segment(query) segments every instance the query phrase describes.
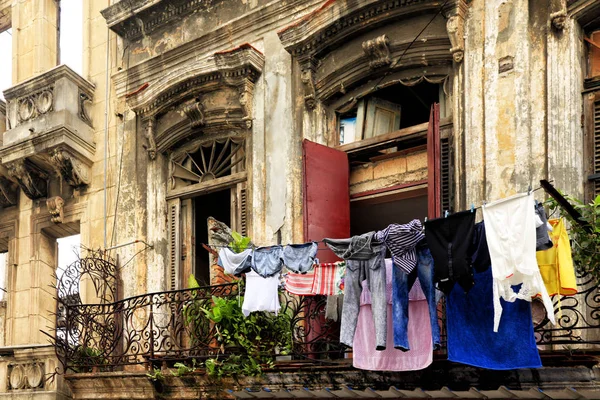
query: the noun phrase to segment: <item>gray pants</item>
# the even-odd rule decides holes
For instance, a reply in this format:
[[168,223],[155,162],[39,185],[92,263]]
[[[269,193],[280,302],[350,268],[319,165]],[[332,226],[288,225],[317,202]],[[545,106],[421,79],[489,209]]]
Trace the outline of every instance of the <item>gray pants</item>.
[[372,312],[375,326],[376,340],[376,350],[385,350],[386,346],[387,328],[386,272],[384,257],[385,257],[385,246],[373,246],[374,256],[368,260],[346,260],[347,269],[344,284],[344,296],[340,335],[340,342],[348,346],[352,346],[360,308],[360,299],[362,291],[362,281],[366,279],[372,298]]

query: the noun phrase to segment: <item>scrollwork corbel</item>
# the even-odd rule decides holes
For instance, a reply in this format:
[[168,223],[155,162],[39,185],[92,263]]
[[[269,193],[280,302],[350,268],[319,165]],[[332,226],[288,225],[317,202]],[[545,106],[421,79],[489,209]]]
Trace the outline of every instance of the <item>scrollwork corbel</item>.
[[186,105],[183,109],[183,111],[190,121],[191,127],[196,128],[204,126],[206,122],[204,112],[204,107],[200,98],[196,98],[191,104]]
[[50,153],[50,160],[57,173],[62,176],[69,185],[73,187],[80,187],[90,183],[88,170],[89,168],[70,152],[64,148],[60,147],[53,149]]
[[59,196],[54,196],[46,200],[47,209],[51,216],[51,221],[54,223],[63,223],[63,213],[64,203],[65,203],[63,198]]
[[450,39],[451,47],[450,51],[453,57],[453,60],[457,63],[461,63],[464,58],[464,47],[465,43],[464,34],[464,16],[458,14],[449,17],[446,24],[448,34]]
[[145,135],[147,142],[146,148],[148,155],[151,160],[155,160],[157,152],[155,137],[156,131],[155,133],[156,126],[155,117],[151,117],[146,121],[145,126]]
[[253,118],[253,83],[247,82],[239,88],[239,100],[243,113],[243,121],[245,121],[246,127],[248,129],[252,128]]
[[315,109],[316,105],[316,93],[314,81],[314,73],[312,68],[309,67],[302,70],[301,75],[301,80],[303,84],[304,92],[304,100],[307,108],[311,110]]
[[27,197],[33,200],[47,196],[47,183],[48,175],[38,167],[24,159],[20,159],[12,162],[7,165],[8,172],[17,182]]
[[556,11],[550,13],[550,21],[553,28],[558,31],[562,31],[566,25],[568,15],[567,12],[567,6],[565,0],[558,0],[558,3],[555,9]]
[[390,45],[389,38],[384,34],[374,39],[366,41],[362,43],[362,48],[366,55],[370,60],[369,66],[373,69],[379,68],[391,64],[391,57],[389,43]]
[[4,207],[8,207],[13,206],[17,204],[18,188],[16,184],[2,176],[0,176],[0,206]]

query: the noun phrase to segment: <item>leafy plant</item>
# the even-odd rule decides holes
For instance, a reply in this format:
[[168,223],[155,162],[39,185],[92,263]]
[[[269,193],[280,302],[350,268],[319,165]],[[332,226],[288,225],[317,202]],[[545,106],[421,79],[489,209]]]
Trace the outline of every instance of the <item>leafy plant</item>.
[[180,377],[182,376],[196,371],[202,365],[197,365],[196,359],[192,359],[192,367],[190,367],[184,363],[178,362],[173,365],[176,369],[175,371],[171,371],[172,376]]
[[165,378],[160,368],[153,368],[153,371],[149,373],[146,374],[151,380],[155,382],[160,381],[164,381]]
[[248,376],[254,376],[261,375],[265,367],[271,368],[274,364],[276,354],[285,355],[290,353],[292,346],[292,336],[290,318],[284,313],[277,316],[262,312],[254,312],[247,317],[243,316],[239,299],[212,297],[212,307],[202,309],[207,318],[214,323],[217,343],[223,355],[212,358],[205,361],[206,370],[209,375],[218,377],[243,375]]
[[73,370],[77,372],[92,372],[93,367],[101,367],[107,364],[107,360],[100,350],[88,346],[78,345],[75,350],[75,354],[72,358]]
[[[553,211],[558,209],[560,213],[570,224],[570,236],[572,244],[572,253],[575,266],[580,273],[589,273],[595,278],[596,282],[600,282],[600,194],[591,202],[587,204],[577,199],[567,195],[565,197],[581,215],[580,221],[575,221],[569,214],[562,210],[558,204],[554,199],[550,199],[546,202]],[[587,223],[587,228],[580,224],[579,222]]]
[[248,248],[249,244],[251,243],[251,239],[240,234],[238,232],[232,231],[231,233],[233,240],[233,241],[229,243],[229,247],[236,253],[240,253]]

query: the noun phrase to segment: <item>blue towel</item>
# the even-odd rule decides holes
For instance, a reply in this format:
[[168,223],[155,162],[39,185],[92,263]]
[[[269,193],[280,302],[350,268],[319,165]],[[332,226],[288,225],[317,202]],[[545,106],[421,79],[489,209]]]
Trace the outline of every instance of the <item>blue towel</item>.
[[530,303],[519,299],[512,303],[502,301],[503,314],[498,333],[493,332],[494,315],[492,287],[492,268],[482,268],[485,263],[489,266],[489,255],[483,253],[488,251],[485,242],[485,229],[483,223],[478,223],[475,229],[473,248],[475,252],[473,256],[474,269],[482,272],[474,272],[474,285],[467,294],[459,285],[455,286],[447,299],[447,315],[448,356],[449,360],[478,367],[497,370],[507,370],[523,368],[538,368],[542,366],[534,335]]

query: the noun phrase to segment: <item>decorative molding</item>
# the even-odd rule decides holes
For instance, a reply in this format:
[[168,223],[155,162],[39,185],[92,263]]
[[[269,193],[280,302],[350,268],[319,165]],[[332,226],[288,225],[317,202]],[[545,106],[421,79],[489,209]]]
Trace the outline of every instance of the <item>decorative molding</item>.
[[196,128],[201,127],[205,125],[204,108],[200,97],[195,98],[190,104],[185,105],[183,108],[184,113],[190,121],[191,128]]
[[312,68],[308,67],[301,70],[301,80],[303,84],[304,98],[305,104],[309,110],[313,110],[316,106],[316,94],[314,78],[314,72]]
[[9,174],[16,180],[27,197],[34,200],[39,198],[46,197],[47,193],[47,183],[48,175],[37,166],[26,159],[20,159],[10,163],[7,166]]
[[46,203],[48,211],[51,216],[51,221],[55,223],[62,223],[64,216],[63,209],[65,202],[63,198],[59,196],[54,196],[46,200]]
[[455,15],[449,17],[446,24],[448,33],[452,47],[451,47],[450,51],[452,55],[453,59],[456,63],[461,63],[464,58],[465,41],[464,34],[464,16],[460,15]]
[[239,102],[241,106],[243,111],[243,115],[242,120],[245,121],[247,129],[251,129],[253,121],[253,109],[254,87],[254,83],[246,80],[239,88]]
[[17,205],[18,197],[18,187],[15,183],[4,177],[0,175],[0,207],[8,207],[12,206]]
[[151,116],[145,123],[145,135],[147,142],[146,148],[150,159],[155,160],[157,151],[155,137],[156,133],[155,132],[155,118]]
[[205,92],[213,91],[226,86],[241,87],[249,82],[254,83],[262,71],[264,64],[264,55],[249,44],[245,44],[230,50],[216,53],[212,57],[208,56],[203,62],[198,62],[191,66],[174,70],[164,76],[160,83],[128,99],[128,104],[133,111],[145,118],[156,115],[165,110],[186,100],[200,95]]
[[59,146],[59,147],[52,149],[49,154],[51,163],[56,170],[58,174],[62,176],[69,185],[73,187],[78,187],[90,184],[89,167],[84,162],[65,146]]
[[21,123],[38,117],[52,111],[53,107],[54,88],[52,84],[38,92],[17,99],[17,108],[18,122]]
[[388,37],[384,34],[374,39],[365,41],[362,44],[363,50],[367,56],[370,60],[369,66],[374,69],[382,67],[391,64],[390,50],[389,46],[390,42]]
[[92,126],[91,114],[90,110],[92,105],[92,97],[88,94],[80,90],[79,95],[79,110],[78,114],[82,121],[86,122],[91,128]]
[[45,373],[45,363],[41,362],[32,362],[34,363],[13,364],[9,364],[7,369],[8,373],[7,379],[9,388],[9,390],[13,391],[27,389],[40,389],[44,387],[45,379],[44,377]]
[[158,0],[134,0],[125,2],[118,2],[111,6],[101,11],[101,13],[106,20],[109,28],[127,40],[133,40],[143,35],[147,35],[159,28],[168,24],[204,7],[208,6],[213,2],[210,0],[170,0],[169,2]]

